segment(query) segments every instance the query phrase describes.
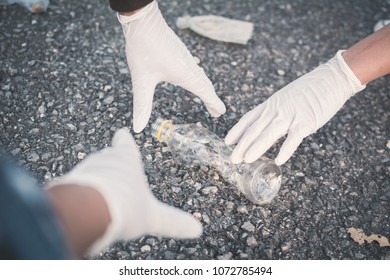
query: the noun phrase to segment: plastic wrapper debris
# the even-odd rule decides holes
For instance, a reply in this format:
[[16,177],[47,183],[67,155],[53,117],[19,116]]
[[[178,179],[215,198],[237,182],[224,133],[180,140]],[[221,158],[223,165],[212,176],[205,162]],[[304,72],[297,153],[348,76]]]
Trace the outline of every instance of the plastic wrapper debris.
[[31,13],[39,13],[44,12],[46,11],[49,4],[49,0],[0,0],[0,5],[6,5],[17,4],[23,6],[28,9]]
[[176,22],[177,27],[181,29],[189,28],[190,29],[198,34],[214,40],[233,43],[242,44],[246,44],[252,36],[254,27],[253,23],[245,21],[231,19],[219,16],[211,15],[207,15],[203,16],[197,16],[191,17],[189,16],[179,17]]

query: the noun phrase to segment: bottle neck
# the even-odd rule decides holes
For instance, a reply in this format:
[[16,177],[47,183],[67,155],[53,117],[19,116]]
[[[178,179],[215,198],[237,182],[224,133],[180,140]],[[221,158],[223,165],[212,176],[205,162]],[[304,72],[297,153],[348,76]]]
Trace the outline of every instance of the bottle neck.
[[173,126],[173,122],[170,120],[164,120],[160,118],[158,118],[152,125],[151,130],[152,128],[152,135],[160,142],[166,142]]

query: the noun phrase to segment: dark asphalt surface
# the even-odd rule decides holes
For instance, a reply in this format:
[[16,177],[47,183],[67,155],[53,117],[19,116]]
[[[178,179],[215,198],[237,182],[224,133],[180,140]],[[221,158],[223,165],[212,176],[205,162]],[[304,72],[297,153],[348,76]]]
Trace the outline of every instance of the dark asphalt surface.
[[[379,234],[390,238],[390,81],[388,76],[369,84],[365,90],[351,99],[334,118],[315,134],[305,139],[292,158],[282,167],[283,179],[281,190],[276,199],[268,206],[253,205],[231,185],[224,181],[214,169],[177,165],[164,144],[158,143],[150,135],[150,126],[135,137],[140,147],[151,189],[158,199],[197,216],[204,226],[204,234],[197,240],[179,240],[146,236],[134,241],[117,243],[94,258],[107,259],[390,259],[390,247],[381,247],[376,242],[360,245],[347,234],[348,228],[362,228],[366,234]],[[132,88],[124,51],[124,40],[121,27],[106,1],[52,0],[46,14],[31,14],[21,6],[0,6],[0,144],[43,183],[67,172],[88,154],[109,145],[114,132],[121,127],[132,127]],[[169,118],[176,123],[199,122],[222,138],[244,113],[264,101],[277,90],[332,57],[340,49],[345,49],[371,33],[377,20],[390,17],[390,2],[377,0],[297,1],[272,0],[258,1],[174,1],[160,0],[160,8],[168,23],[200,62],[227,108],[227,113],[217,119],[211,118],[200,101],[183,89],[164,83],[157,86],[151,122],[158,117]],[[176,18],[185,14],[192,15],[212,14],[254,22],[255,26],[253,37],[246,46],[211,41],[188,30],[178,30],[175,25]],[[275,157],[282,140],[266,153],[271,158]]]

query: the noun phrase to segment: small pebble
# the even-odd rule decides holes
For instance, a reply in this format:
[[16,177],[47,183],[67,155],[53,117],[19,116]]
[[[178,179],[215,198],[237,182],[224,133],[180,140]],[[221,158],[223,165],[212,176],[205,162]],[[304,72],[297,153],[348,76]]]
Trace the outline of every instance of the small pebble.
[[251,236],[247,238],[247,245],[250,246],[256,246],[258,244],[256,239],[252,236]]
[[146,253],[151,251],[151,247],[149,245],[145,245],[141,247],[141,251],[142,253]]
[[86,153],[80,152],[78,152],[77,157],[77,158],[81,160],[85,158],[84,157],[86,156]]
[[241,205],[237,207],[237,212],[238,212],[242,214],[248,214],[248,210],[246,206],[245,205]]
[[251,223],[248,221],[246,222],[240,227],[250,232],[254,232],[255,228],[255,226]]
[[114,100],[114,96],[111,95],[111,96],[106,97],[103,101],[103,103],[107,105],[111,104]]
[[34,151],[32,152],[30,152],[27,156],[27,160],[31,162],[37,162],[39,159],[40,158],[38,154]]

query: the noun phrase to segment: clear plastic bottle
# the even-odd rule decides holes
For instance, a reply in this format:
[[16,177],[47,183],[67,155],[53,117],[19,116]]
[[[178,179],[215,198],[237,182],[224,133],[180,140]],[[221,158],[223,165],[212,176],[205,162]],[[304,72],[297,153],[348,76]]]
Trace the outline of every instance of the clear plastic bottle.
[[270,203],[277,194],[280,188],[281,182],[281,170],[273,161],[267,158],[263,157],[250,164],[232,164],[230,160],[232,149],[228,146],[217,136],[199,124],[189,124],[175,125],[169,120],[163,120],[159,118],[152,125],[152,134],[158,141],[166,143],[170,149],[175,159],[181,164],[188,164],[196,162],[202,164],[212,167],[219,171],[223,178],[231,183],[236,185],[243,194],[252,202],[260,205]]

